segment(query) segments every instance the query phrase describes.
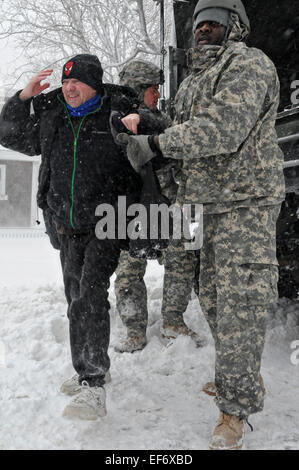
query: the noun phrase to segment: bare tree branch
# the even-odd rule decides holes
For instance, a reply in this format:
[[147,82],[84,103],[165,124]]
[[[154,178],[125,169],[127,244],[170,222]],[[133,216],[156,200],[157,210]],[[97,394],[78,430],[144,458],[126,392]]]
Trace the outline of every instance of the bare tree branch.
[[[38,71],[51,64],[56,64],[58,70],[65,60],[79,53],[87,53],[96,54],[102,63],[105,70],[105,79],[114,82],[118,80],[118,72],[125,63],[136,57],[148,58],[158,64],[160,55],[159,38],[159,8],[156,2],[149,0],[53,0],[49,3],[41,0],[0,0],[0,13],[2,20],[0,27],[0,39],[11,40],[17,47],[23,60],[19,61],[11,71],[10,76],[15,76],[18,69],[19,82],[32,70]],[[172,4],[172,0],[165,0],[166,5]]]

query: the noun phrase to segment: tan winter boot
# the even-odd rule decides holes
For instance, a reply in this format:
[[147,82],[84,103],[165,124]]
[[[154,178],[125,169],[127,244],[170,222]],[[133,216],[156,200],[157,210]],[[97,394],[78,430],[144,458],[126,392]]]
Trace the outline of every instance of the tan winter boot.
[[63,416],[69,418],[78,418],[84,420],[96,420],[99,418],[103,417],[107,414],[106,403],[106,393],[104,387],[90,387],[86,381],[83,381],[79,394],[67,405],[63,412]]
[[163,338],[170,339],[176,339],[179,335],[183,335],[188,336],[194,341],[197,347],[201,347],[205,345],[205,341],[194,331],[190,329],[187,325],[177,326],[167,325],[163,325],[163,327],[161,330],[161,334]]
[[243,445],[244,435],[244,422],[236,416],[229,415],[221,411],[219,419],[210,442],[209,447],[212,450],[236,450],[241,449]]
[[[211,396],[215,397],[216,395],[216,393],[215,382],[211,381],[212,382],[208,382],[202,387],[202,391],[208,395]],[[261,385],[263,389],[264,394],[266,394],[266,390],[264,384],[264,382],[262,377],[260,374],[260,379]]]
[[[79,384],[79,378],[78,374],[75,374],[74,376],[69,379],[68,379],[62,384],[60,388],[60,392],[65,394],[69,396],[73,396],[78,394],[80,393],[82,389],[82,385]],[[105,384],[107,384],[111,382],[111,376],[109,370],[105,375]]]
[[116,352],[123,353],[125,352],[130,353],[144,349],[147,343],[146,338],[143,334],[139,336],[131,336],[127,338],[124,342],[119,345],[116,345],[114,348]]

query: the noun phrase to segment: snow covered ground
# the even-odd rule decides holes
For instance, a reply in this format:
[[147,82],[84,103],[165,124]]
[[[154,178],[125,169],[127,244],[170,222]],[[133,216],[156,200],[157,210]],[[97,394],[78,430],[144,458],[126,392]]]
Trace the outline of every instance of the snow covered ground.
[[[112,329],[110,354],[112,382],[106,386],[108,415],[98,422],[83,422],[63,419],[61,414],[69,399],[58,392],[60,384],[73,374],[68,341],[68,325],[58,253],[51,248],[47,238],[0,238],[0,372],[1,376],[0,395],[0,449],[131,449],[182,450],[206,449],[219,413],[212,399],[201,392],[202,385],[213,377],[214,355],[211,336],[196,298],[191,301],[185,316],[186,323],[206,338],[207,346],[197,349],[190,338],[179,338],[166,346],[159,335],[163,271],[156,261],[149,262],[146,277],[149,295],[149,311],[148,344],[144,350],[133,354],[118,354],[112,347],[126,334],[116,312],[112,278],[110,292]],[[247,428],[246,449],[299,449],[299,366],[291,362],[291,342],[299,339],[299,302],[283,299],[270,318],[262,369],[267,393],[264,411],[249,418],[255,432]]]

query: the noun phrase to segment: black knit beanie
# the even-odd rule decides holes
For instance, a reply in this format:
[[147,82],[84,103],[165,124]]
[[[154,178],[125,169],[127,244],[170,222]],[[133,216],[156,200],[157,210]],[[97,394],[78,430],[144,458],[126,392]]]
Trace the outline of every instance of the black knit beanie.
[[88,85],[98,92],[102,89],[102,82],[103,70],[100,62],[97,56],[88,54],[79,54],[74,57],[67,62],[63,67],[62,76],[62,82],[66,79],[76,79]]

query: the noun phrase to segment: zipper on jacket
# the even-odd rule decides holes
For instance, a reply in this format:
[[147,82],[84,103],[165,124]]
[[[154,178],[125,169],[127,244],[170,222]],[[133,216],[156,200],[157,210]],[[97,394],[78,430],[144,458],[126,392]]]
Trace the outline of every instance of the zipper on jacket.
[[71,187],[71,196],[70,219],[70,224],[73,229],[75,229],[75,227],[73,221],[74,196],[74,188],[76,168],[77,152],[77,145],[80,132],[83,123],[86,117],[99,111],[101,108],[103,104],[103,97],[101,98],[101,102],[98,108],[95,110],[87,114],[81,119],[78,130],[77,135],[76,133],[67,107],[63,101],[61,100],[59,96],[58,95],[58,100],[64,105],[67,115],[69,121],[74,135],[74,141],[73,145],[74,149],[73,158],[73,167]]

